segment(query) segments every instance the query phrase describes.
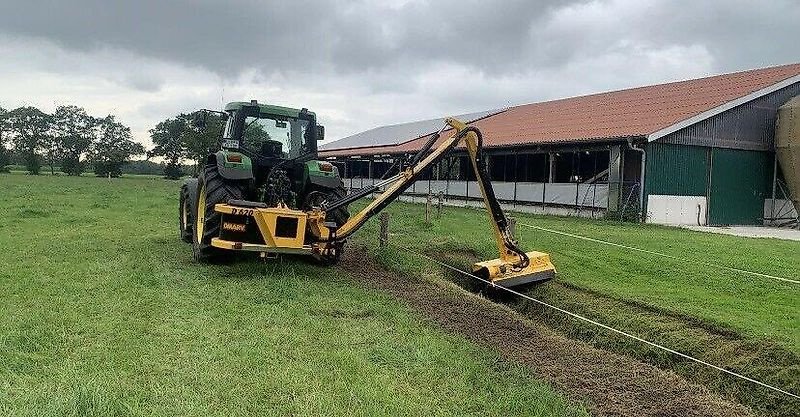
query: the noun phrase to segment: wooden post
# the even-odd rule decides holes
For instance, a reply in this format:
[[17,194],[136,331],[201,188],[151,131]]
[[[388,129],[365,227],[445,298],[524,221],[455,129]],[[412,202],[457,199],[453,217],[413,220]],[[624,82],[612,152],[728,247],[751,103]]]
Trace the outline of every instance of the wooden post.
[[425,212],[425,222],[429,225],[431,221],[432,201],[432,196],[430,192],[430,190],[428,194],[427,193]]
[[443,191],[439,191],[438,195],[437,210],[437,219],[440,218],[441,214],[444,196],[444,192]]
[[389,235],[388,231],[389,221],[389,213],[383,211],[379,216],[380,225],[379,234],[379,243],[380,247],[388,247],[388,241]]

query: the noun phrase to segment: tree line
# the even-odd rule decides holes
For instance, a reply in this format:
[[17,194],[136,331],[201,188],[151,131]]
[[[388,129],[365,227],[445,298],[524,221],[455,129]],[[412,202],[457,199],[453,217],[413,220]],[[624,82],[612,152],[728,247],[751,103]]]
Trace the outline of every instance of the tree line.
[[122,172],[123,165],[135,156],[145,154],[145,149],[141,144],[133,141],[131,129],[120,122],[112,115],[98,118],[90,115],[83,108],[72,105],[60,105],[51,115],[32,106],[24,106],[9,111],[0,106],[0,170],[4,170],[13,161],[22,162],[29,174],[38,175],[44,165],[54,174],[57,166],[70,177],[80,175],[90,166],[96,175],[118,177]]
[[[196,171],[198,164],[202,164],[209,152],[217,147],[225,122],[218,114],[197,112],[180,114],[162,121],[149,131],[154,147],[149,152],[139,143],[133,141],[130,128],[117,121],[114,115],[99,118],[91,116],[83,108],[72,105],[57,106],[51,115],[32,106],[24,106],[9,111],[0,106],[0,171],[7,171],[8,166],[14,164],[23,165],[29,174],[38,175],[45,166],[53,173],[58,169],[68,175],[77,176],[91,168],[97,176],[119,176],[123,172],[151,174],[162,171],[166,178],[177,179],[189,171]],[[131,161],[132,157],[146,155],[147,161]],[[162,157],[165,163],[158,163],[148,160],[154,157]],[[190,160],[194,165],[183,165]],[[197,123],[202,116],[204,123]]]
[[[224,126],[224,121],[218,114],[194,112],[192,113],[183,113],[160,122],[150,131],[151,139],[155,147],[147,153],[148,158],[157,156],[164,158],[166,166],[164,174],[166,178],[176,179],[183,175],[181,161],[193,161],[195,174],[198,166],[202,165],[209,152],[218,147],[218,142],[221,137]],[[202,117],[203,123],[197,123]]]

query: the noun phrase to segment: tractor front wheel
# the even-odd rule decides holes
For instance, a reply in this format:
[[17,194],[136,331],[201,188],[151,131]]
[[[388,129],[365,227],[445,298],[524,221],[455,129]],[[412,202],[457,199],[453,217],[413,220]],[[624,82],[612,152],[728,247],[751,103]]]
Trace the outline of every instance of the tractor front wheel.
[[224,250],[211,246],[211,239],[219,236],[221,223],[221,214],[214,210],[214,206],[219,203],[226,203],[230,200],[236,199],[243,200],[243,191],[239,184],[225,179],[219,174],[216,164],[208,164],[198,178],[194,217],[192,247],[195,260],[203,262],[214,261]]
[[[330,189],[313,188],[306,196],[304,206],[304,210],[311,210],[312,208],[319,207],[324,203],[339,200],[347,195],[347,191],[342,187]],[[326,212],[326,221],[333,222],[340,226],[347,222],[349,219],[350,215],[346,206]]]
[[[342,187],[331,189],[324,189],[314,188],[307,194],[304,205],[304,210],[311,210],[312,208],[321,207],[323,203],[335,201],[340,199],[346,196],[347,191]],[[346,223],[349,219],[350,215],[346,206],[326,212],[326,221],[335,223],[337,228]],[[344,248],[344,242],[337,242],[332,249],[332,253],[320,256],[321,263],[326,266],[335,265],[341,258]]]

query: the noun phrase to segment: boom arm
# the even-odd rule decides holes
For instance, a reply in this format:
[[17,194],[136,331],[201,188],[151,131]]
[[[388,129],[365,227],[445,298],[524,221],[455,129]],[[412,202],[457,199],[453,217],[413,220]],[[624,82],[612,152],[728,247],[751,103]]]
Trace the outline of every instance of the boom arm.
[[509,231],[507,219],[495,195],[486,170],[486,163],[482,151],[482,136],[479,130],[453,118],[449,118],[444,122],[454,129],[455,133],[443,141],[429,155],[423,156],[439,137],[439,133],[434,135],[412,161],[412,165],[396,175],[321,208],[326,211],[344,205],[373,193],[382,187],[386,187],[384,192],[379,195],[362,210],[353,216],[331,234],[330,240],[339,241],[345,239],[361,227],[370,218],[382,210],[413,184],[422,172],[431,165],[439,161],[455,148],[463,138],[486,206],[500,255],[500,259],[514,269],[525,269],[529,264],[529,259],[525,252],[518,248]]

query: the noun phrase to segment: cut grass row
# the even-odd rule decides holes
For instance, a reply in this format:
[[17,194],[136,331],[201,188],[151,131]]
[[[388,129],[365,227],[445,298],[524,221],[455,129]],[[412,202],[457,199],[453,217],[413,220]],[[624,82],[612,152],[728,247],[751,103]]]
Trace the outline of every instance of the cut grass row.
[[413,312],[381,293],[363,289],[336,270],[290,260],[269,266],[253,261],[208,267],[192,263],[189,249],[177,239],[176,204],[178,183],[148,178],[105,179],[0,175],[0,288],[0,415],[443,415],[502,415],[579,416],[587,413],[532,377],[525,369],[500,360],[497,354],[425,324]]
[[[524,249],[549,252],[558,270],[558,280],[527,289],[527,293],[541,300],[794,392],[800,392],[800,285],[734,273],[723,269],[635,252],[523,227],[523,223],[559,230],[701,261],[706,261],[797,279],[800,274],[800,242],[745,238],[696,232],[676,228],[571,218],[559,218],[514,214],[518,222],[517,235]],[[392,246],[375,258],[390,268],[407,273],[430,274],[452,280],[473,290],[478,289],[468,278],[458,277],[417,256],[413,252],[422,252],[468,270],[475,260],[497,257],[485,212],[473,209],[446,207],[441,218],[425,225],[423,205],[399,203],[389,207]],[[587,324],[580,323],[562,314],[513,297],[506,297],[501,301],[534,320],[544,322],[568,336],[589,342],[596,346],[636,357],[661,367],[675,370],[686,377],[770,415],[790,414],[797,402],[699,365],[677,359],[669,354]],[[357,238],[369,246],[377,245],[377,224],[371,223]]]
[[[517,237],[524,249],[544,251],[550,254],[558,270],[558,280],[612,297],[636,302],[703,320],[755,338],[772,340],[800,355],[800,285],[742,274],[715,267],[645,254],[518,226]],[[699,262],[710,262],[800,280],[800,242],[771,239],[757,239],[697,232],[678,228],[607,221],[514,214],[520,224],[526,223],[687,258]],[[474,251],[485,259],[497,257],[497,251],[490,233],[485,213],[479,210],[445,207],[443,216],[429,225],[424,223],[423,205],[395,203],[388,209],[391,215],[393,242],[400,246],[433,251]],[[377,242],[377,222],[371,222],[357,237],[371,243]]]

